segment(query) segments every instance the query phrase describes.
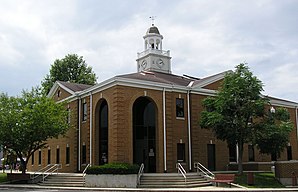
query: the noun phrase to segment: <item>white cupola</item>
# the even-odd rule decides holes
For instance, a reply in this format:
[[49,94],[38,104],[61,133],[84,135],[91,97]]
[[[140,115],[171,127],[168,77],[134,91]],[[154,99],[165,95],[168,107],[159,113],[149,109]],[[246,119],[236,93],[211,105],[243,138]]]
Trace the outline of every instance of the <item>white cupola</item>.
[[162,50],[162,41],[163,37],[160,33],[157,27],[152,24],[152,26],[147,30],[146,35],[142,38],[144,38],[144,51],[140,53],[138,53],[137,64],[138,72],[145,71],[154,71],[166,73],[171,73],[171,63],[170,50],[166,51]]

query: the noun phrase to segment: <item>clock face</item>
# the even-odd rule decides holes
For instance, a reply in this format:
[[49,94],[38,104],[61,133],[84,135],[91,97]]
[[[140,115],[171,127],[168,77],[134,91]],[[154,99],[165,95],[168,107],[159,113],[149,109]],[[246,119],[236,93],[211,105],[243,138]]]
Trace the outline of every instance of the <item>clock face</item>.
[[147,65],[147,61],[145,60],[143,60],[141,64],[141,68],[144,69],[145,69]]
[[161,68],[164,66],[164,63],[162,59],[159,59],[157,63],[158,67]]

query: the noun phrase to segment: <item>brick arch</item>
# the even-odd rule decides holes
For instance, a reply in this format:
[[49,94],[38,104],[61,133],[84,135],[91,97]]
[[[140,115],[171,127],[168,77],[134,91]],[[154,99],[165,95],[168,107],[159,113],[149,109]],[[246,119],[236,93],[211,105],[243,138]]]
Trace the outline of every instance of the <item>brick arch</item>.
[[133,163],[139,164],[144,163],[145,167],[145,172],[156,172],[156,167],[157,163],[156,154],[157,123],[157,107],[155,102],[147,96],[142,96],[137,98],[133,104],[132,109],[132,114],[133,120],[132,118],[133,134]]

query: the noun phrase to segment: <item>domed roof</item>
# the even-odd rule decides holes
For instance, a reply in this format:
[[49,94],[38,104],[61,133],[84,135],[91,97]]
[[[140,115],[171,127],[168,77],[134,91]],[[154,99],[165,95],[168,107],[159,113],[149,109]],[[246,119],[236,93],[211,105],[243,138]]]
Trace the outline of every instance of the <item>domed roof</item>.
[[156,34],[160,35],[158,28],[152,24],[152,26],[148,29],[146,34]]

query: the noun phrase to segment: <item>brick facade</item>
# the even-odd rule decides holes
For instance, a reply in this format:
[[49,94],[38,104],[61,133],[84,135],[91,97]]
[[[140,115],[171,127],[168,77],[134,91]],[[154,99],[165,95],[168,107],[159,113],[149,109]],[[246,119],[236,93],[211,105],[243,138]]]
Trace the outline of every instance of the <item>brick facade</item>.
[[[199,162],[208,167],[208,153],[207,146],[212,145],[215,151],[215,170],[227,170],[229,163],[229,150],[226,143],[216,139],[210,130],[201,129],[198,124],[200,117],[200,113],[203,109],[202,105],[202,101],[208,95],[193,93],[189,94],[190,113],[191,157],[189,155],[188,118],[187,101],[188,103],[187,91],[181,91],[158,89],[143,88],[123,85],[115,85],[104,89],[87,92],[78,98],[73,98],[67,105],[71,112],[70,123],[71,121],[71,127],[66,136],[49,140],[47,148],[41,150],[41,165],[39,158],[40,151],[36,151],[34,155],[34,164],[29,161],[27,170],[36,171],[50,163],[58,163],[62,164],[62,172],[81,172],[90,161],[92,165],[99,165],[100,161],[99,148],[100,144],[99,139],[99,107],[102,101],[106,101],[108,106],[108,162],[120,162],[133,163],[133,105],[137,99],[143,97],[147,98],[154,103],[156,116],[156,149],[155,153],[156,157],[156,172],[176,172],[177,152],[177,144],[182,143],[185,147],[185,162],[180,162],[187,171],[193,171],[193,164]],[[293,159],[298,159],[297,139],[296,126],[290,137]],[[180,118],[176,117],[176,98],[180,98],[184,100],[184,117]],[[166,144],[166,168],[164,161],[164,129],[163,122],[163,94],[165,94],[165,102]],[[254,162],[267,162],[271,161],[271,157],[267,155],[263,155],[259,154],[255,146],[254,153]],[[248,155],[248,145],[244,145],[243,162],[249,162]],[[296,125],[296,112],[294,108],[288,108],[294,124]],[[83,103],[87,103],[87,118],[83,121]],[[279,160],[287,160],[287,151],[285,150],[282,154]],[[65,148],[69,147],[69,163],[66,163],[67,153]],[[60,96],[67,95],[67,92],[59,88]],[[59,98],[56,92],[54,98],[59,101],[68,97]],[[59,162],[57,162],[57,149],[60,149]],[[50,155],[50,161],[48,161],[48,152]],[[211,87],[216,87],[214,82]]]

